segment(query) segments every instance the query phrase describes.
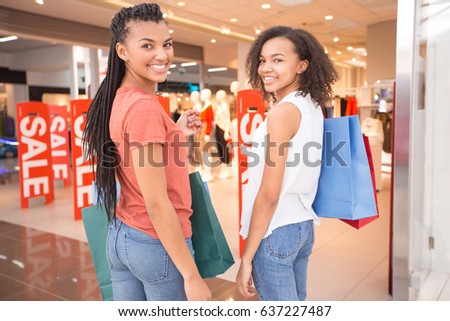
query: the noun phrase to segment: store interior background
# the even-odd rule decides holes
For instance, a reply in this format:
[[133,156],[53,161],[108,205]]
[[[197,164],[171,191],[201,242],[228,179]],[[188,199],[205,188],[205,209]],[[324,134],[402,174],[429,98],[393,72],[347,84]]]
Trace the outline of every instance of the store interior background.
[[[372,97],[382,89],[392,90],[396,72],[397,0],[321,0],[307,1],[294,7],[283,5],[286,1],[264,1],[273,5],[269,11],[258,8],[263,1],[230,1],[219,3],[207,0],[185,1],[185,7],[178,6],[176,1],[157,1],[169,14],[168,19],[176,43],[174,67],[168,77],[170,91],[177,94],[184,102],[192,88],[210,88],[214,94],[219,88],[229,92],[230,82],[239,80],[241,89],[245,89],[245,58],[256,29],[281,24],[302,27],[312,32],[322,43],[336,64],[340,77],[334,88],[336,96],[356,96],[362,120],[380,107]],[[45,103],[67,105],[70,100],[91,96],[98,86],[93,69],[101,70],[105,66],[109,41],[108,25],[111,16],[124,1],[66,0],[39,5],[31,0],[4,0],[0,5],[0,17],[13,17],[17,20],[0,19],[0,36],[19,35],[19,40],[0,44],[0,69],[25,73],[26,83],[11,83],[0,78],[0,100],[7,106],[6,113],[15,118],[15,102],[31,100],[32,87]],[[379,190],[380,219],[358,231],[338,221],[323,219],[321,225],[317,227],[317,239],[310,266],[309,300],[390,300],[389,287],[391,164],[390,155],[380,150]],[[1,213],[0,220],[27,228],[21,234],[26,236],[32,229],[86,243],[82,222],[72,220],[72,189],[59,186],[56,190],[56,201],[44,207],[38,201],[30,209],[20,210],[17,176],[13,176],[0,186]],[[237,263],[226,273],[218,278],[233,282],[239,262],[237,177],[224,180],[215,179],[209,183],[214,204]],[[448,274],[437,274],[434,282],[421,287],[421,292],[411,297],[427,300],[450,300],[450,283]],[[38,282],[31,278],[21,279],[0,268],[0,277],[11,282],[23,283],[23,287],[3,298],[21,298],[21,293],[47,293],[63,300],[67,297],[44,288],[36,292]],[[217,288],[231,295],[218,294],[216,298],[239,299],[231,284],[225,289],[221,283]],[[13,169],[18,165],[12,160],[1,160],[2,167]],[[209,68],[226,67],[222,72],[208,72]],[[180,66],[187,62],[197,62],[195,66]],[[334,15],[334,20],[325,20],[324,15]],[[228,28],[231,32],[226,36],[220,31]],[[46,275],[54,279],[57,273]],[[390,101],[387,108],[393,107]]]

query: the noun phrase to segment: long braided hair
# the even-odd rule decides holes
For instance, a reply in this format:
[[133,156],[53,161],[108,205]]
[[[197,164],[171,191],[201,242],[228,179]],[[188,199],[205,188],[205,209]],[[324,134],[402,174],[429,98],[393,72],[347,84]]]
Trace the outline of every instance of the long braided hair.
[[338,78],[338,74],[334,67],[333,63],[325,52],[323,47],[314,36],[305,30],[301,29],[296,29],[286,26],[276,26],[262,32],[255,41],[252,46],[247,57],[246,68],[249,78],[249,83],[253,88],[258,89],[263,93],[265,99],[272,98],[275,102],[276,98],[274,94],[265,91],[264,84],[258,72],[261,51],[263,46],[268,40],[279,37],[288,39],[293,43],[294,49],[300,60],[308,59],[309,64],[308,68],[298,77],[298,88],[305,95],[309,93],[315,102],[316,102],[324,109],[327,102],[332,96],[332,85]]
[[117,43],[124,43],[129,32],[128,23],[132,21],[148,21],[157,22],[164,21],[162,13],[158,4],[152,3],[143,3],[127,8],[122,8],[112,19],[110,27],[112,34],[110,45],[107,70],[106,76],[99,87],[98,91],[92,101],[88,110],[86,124],[83,134],[83,148],[85,152],[85,159],[95,160],[97,165],[93,170],[96,178],[96,187],[98,204],[102,204],[105,208],[108,217],[108,221],[115,220],[116,214],[117,196],[115,170],[119,165],[119,163],[117,147],[111,139],[109,124],[114,99],[116,92],[120,86],[125,72],[125,63],[117,54],[115,48]]

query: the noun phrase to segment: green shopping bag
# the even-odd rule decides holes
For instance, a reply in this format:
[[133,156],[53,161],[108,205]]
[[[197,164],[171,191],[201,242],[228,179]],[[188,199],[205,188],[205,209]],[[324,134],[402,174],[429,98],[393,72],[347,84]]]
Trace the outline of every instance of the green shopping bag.
[[82,209],[82,218],[90,249],[91,254],[95,268],[98,281],[103,300],[106,301],[113,301],[111,276],[106,254],[106,242],[108,227],[107,215],[103,207],[94,205]]
[[200,176],[199,172],[194,172],[189,175],[191,189],[193,214],[190,218],[192,226],[192,242],[195,253],[194,255],[195,261],[200,273],[203,278],[212,278],[227,271],[235,262],[212,204],[209,193],[205,185]]

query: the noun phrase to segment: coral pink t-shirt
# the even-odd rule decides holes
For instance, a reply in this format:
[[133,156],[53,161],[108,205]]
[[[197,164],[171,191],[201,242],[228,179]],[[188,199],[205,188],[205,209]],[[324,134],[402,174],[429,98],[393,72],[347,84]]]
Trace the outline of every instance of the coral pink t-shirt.
[[[144,232],[155,238],[159,238],[147,212],[144,200],[136,179],[131,156],[131,150],[153,143],[163,143],[163,164],[156,164],[153,160],[153,166],[164,166],[166,177],[168,196],[177,214],[185,237],[191,237],[192,233],[191,224],[189,218],[192,213],[191,206],[191,197],[188,173],[187,152],[187,139],[181,130],[166,113],[160,104],[156,95],[146,93],[138,89],[130,87],[118,88],[113,104],[110,121],[110,129],[111,137],[117,147],[120,158],[120,165],[116,170],[116,176],[120,184],[120,196],[116,211],[117,217],[128,225]],[[140,162],[151,162],[152,160],[141,159]],[[160,188],[154,185],[153,190]]]

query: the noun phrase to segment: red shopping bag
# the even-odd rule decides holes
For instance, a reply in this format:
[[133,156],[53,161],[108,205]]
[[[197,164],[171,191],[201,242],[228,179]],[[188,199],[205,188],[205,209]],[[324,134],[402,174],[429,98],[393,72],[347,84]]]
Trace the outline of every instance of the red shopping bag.
[[374,168],[371,150],[369,140],[367,136],[363,134],[364,143],[366,150],[368,160],[371,174],[373,188],[377,214],[375,216],[354,220],[340,219],[344,222],[352,226],[357,229],[359,229],[364,226],[368,224],[378,218],[379,218],[379,211],[377,195],[375,177],[374,172]]

